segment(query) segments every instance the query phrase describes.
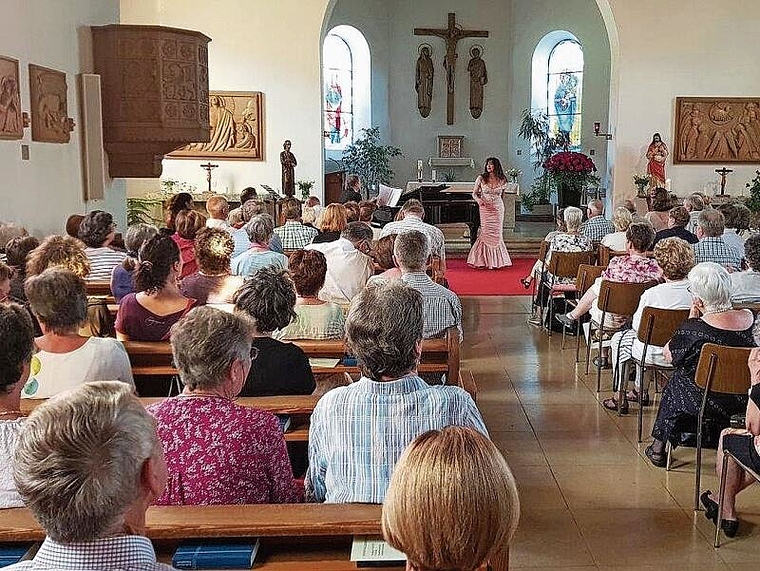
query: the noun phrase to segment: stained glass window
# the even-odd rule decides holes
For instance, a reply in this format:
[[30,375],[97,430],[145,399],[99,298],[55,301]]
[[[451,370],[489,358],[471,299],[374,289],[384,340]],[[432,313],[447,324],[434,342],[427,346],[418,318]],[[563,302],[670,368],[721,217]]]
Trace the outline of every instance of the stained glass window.
[[354,66],[353,55],[348,42],[338,34],[330,33],[325,38],[323,46],[323,103],[325,134],[325,149],[330,150],[341,150],[353,142],[354,124]]
[[571,148],[578,149],[581,145],[582,93],[584,62],[582,46],[576,40],[563,40],[554,47],[548,59],[547,92],[547,115],[549,116],[551,129],[554,134],[563,133],[569,138]]

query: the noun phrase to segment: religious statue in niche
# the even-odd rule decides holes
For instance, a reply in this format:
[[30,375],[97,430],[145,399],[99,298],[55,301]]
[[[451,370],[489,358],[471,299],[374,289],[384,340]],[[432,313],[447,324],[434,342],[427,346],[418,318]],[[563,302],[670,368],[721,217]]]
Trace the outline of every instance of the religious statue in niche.
[[419,55],[416,66],[415,82],[415,86],[418,96],[417,101],[420,114],[423,118],[427,118],[431,111],[431,104],[433,91],[434,71],[434,66],[431,57],[431,47],[427,44],[422,44],[419,49]]
[[0,139],[21,139],[23,135],[23,122],[20,99],[19,72],[18,61],[14,59],[0,56]]
[[659,133],[655,133],[646,153],[646,157],[648,161],[647,170],[650,180],[650,188],[665,187],[666,178],[665,169],[665,163],[670,151],[667,146],[663,141]]
[[676,107],[676,138],[674,163],[760,163],[760,98],[677,98]]
[[29,69],[31,112],[32,140],[40,142],[63,143],[69,142],[73,123],[68,117],[67,106],[67,94],[66,73],[30,64]]
[[480,118],[483,110],[484,88],[488,81],[487,71],[485,61],[481,58],[482,48],[479,46],[473,46],[470,50],[471,58],[468,65],[468,71],[470,75],[470,111],[473,118],[476,119]]
[[192,143],[169,154],[168,158],[203,158],[263,160],[263,126],[262,103],[263,96],[261,92],[240,92],[210,91],[209,96],[209,120],[211,128],[209,142]]
[[283,146],[283,150],[280,154],[280,159],[282,170],[282,191],[286,196],[291,197],[295,195],[295,168],[297,165],[297,161],[295,156],[291,151],[291,147],[292,145],[290,140],[285,140]]
[[570,141],[570,135],[573,129],[575,123],[578,100],[578,79],[575,74],[568,72],[564,72],[560,74],[560,81],[554,95],[554,108],[557,115],[557,119],[558,131],[566,141]]

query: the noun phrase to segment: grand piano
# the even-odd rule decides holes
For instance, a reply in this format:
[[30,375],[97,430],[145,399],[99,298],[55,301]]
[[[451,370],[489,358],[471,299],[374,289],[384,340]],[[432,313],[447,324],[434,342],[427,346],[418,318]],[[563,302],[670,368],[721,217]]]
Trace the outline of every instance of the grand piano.
[[431,224],[464,223],[469,227],[471,245],[475,242],[480,224],[479,213],[477,203],[471,197],[472,184],[468,186],[469,190],[456,189],[447,184],[429,183],[423,183],[418,186],[403,193],[397,206],[401,207],[408,199],[417,199],[422,203],[425,210],[425,221]]

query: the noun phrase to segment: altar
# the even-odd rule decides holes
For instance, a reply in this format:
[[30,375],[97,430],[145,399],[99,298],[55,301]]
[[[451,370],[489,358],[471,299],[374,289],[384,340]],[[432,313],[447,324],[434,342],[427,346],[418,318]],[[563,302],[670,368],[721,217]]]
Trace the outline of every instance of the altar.
[[[422,187],[438,186],[445,185],[444,192],[455,194],[471,194],[476,182],[455,182],[409,181],[406,186],[404,195],[411,193]],[[502,196],[505,210],[503,229],[508,231],[513,232],[515,228],[516,204],[519,200],[519,183],[508,183],[505,191]]]

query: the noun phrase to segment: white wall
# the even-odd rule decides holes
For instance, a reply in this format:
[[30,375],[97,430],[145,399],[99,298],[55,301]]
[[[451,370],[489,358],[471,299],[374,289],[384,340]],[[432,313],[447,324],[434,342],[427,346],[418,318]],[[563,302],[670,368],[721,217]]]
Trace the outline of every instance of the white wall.
[[[156,24],[198,30],[212,38],[209,48],[209,83],[212,90],[259,91],[264,92],[265,142],[264,161],[212,161],[220,165],[213,173],[216,191],[240,192],[245,186],[267,184],[279,190],[281,184],[281,169],[279,157],[284,139],[292,139],[292,151],[297,156],[296,180],[316,180],[315,192],[322,194],[322,141],[320,77],[320,37],[326,0],[279,0],[275,1],[225,0],[122,0],[121,23],[136,24]],[[162,178],[176,179],[194,184],[202,191],[206,188],[205,172],[199,166],[203,161],[165,159]],[[158,188],[158,181],[129,181],[128,188],[130,194],[142,188]]]
[[[31,142],[31,128],[26,129],[22,141],[0,141],[0,171],[2,178],[0,185],[0,221],[12,220],[22,224],[32,233],[40,237],[55,232],[62,232],[68,215],[98,208],[112,212],[123,227],[125,219],[124,186],[123,181],[111,181],[107,187],[105,200],[85,203],[83,199],[80,142],[81,125],[76,74],[93,70],[88,26],[117,23],[119,19],[119,0],[2,0],[3,16],[0,20],[0,54],[19,59],[22,110],[30,112],[28,70],[28,64],[33,63],[66,72],[68,88],[68,112],[78,125],[68,144],[58,144]],[[30,145],[30,161],[21,161],[21,143]]]

